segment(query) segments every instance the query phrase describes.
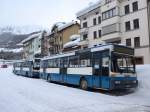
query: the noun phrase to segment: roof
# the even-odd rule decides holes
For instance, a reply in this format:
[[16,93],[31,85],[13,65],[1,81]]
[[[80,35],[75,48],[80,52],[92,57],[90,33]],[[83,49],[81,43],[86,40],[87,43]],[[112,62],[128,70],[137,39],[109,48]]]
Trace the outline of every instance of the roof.
[[78,12],[77,11],[77,15],[76,13],[77,17],[79,17],[86,14],[87,13],[88,13],[93,10],[101,6],[101,0],[99,0],[99,1],[89,6]]
[[30,36],[22,41],[21,43],[26,43],[26,42],[31,40],[32,39],[37,38],[41,35],[41,31],[40,33],[37,33]]
[[[76,21],[71,21],[73,22],[59,24],[55,23],[57,24],[58,31],[61,31],[73,25],[78,24],[80,24]],[[51,35],[54,33],[52,32],[50,33],[48,34]],[[53,25],[52,29],[54,27]]]
[[64,30],[64,29],[76,24],[80,24],[76,21],[72,21],[72,22],[67,23],[59,27],[58,26],[58,31]]

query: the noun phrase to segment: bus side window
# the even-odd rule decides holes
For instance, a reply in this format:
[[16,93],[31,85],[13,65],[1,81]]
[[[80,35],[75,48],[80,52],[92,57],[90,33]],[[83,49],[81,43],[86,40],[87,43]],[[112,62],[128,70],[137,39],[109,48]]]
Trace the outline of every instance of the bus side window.
[[84,54],[80,54],[80,61],[79,59],[80,63],[80,66],[83,67],[91,67],[91,53],[82,53]]
[[76,67],[74,68],[78,67],[79,63],[79,57],[77,56],[71,56],[73,57],[69,57],[69,67]]
[[109,57],[103,57],[102,60],[102,75],[104,76],[108,76],[109,74]]

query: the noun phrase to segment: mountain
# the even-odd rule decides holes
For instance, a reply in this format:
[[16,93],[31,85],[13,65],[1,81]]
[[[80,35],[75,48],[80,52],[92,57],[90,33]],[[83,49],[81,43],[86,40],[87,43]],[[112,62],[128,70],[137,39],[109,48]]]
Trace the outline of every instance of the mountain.
[[7,26],[3,27],[0,27],[0,48],[17,48],[21,47],[16,44],[18,44],[23,40],[29,36],[33,34],[43,30],[45,28],[43,28],[39,26]]
[[30,35],[20,35],[14,34],[10,32],[7,32],[0,34],[0,48],[16,48],[18,43],[19,43],[24,39],[28,37]]
[[18,45],[21,41],[33,34],[38,32],[33,32],[29,34],[14,34],[10,32],[6,32],[1,34],[0,35],[0,48],[8,48],[13,49],[22,47]]
[[42,27],[37,25],[28,25],[24,26],[8,26],[0,27],[0,34],[4,33],[8,33],[9,31],[9,33],[18,34],[28,34],[33,32],[38,31],[45,29],[45,28]]
[[1,59],[11,60],[22,59],[23,54],[22,50],[19,50],[23,48],[22,47],[21,45],[18,45],[21,41],[27,38],[31,35],[40,32],[38,31],[42,31],[43,29],[39,27],[30,26],[29,28],[29,26],[23,27],[25,26],[21,27],[14,27],[9,26],[5,27],[0,27],[0,59]]

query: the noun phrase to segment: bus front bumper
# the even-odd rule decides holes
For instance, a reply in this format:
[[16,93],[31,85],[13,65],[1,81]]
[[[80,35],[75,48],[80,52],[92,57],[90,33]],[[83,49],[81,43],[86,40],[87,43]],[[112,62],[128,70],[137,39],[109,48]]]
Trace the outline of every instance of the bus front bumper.
[[112,84],[111,89],[123,89],[136,88],[138,85],[138,80],[112,80],[111,83]]
[[35,72],[35,70],[32,74],[33,76],[31,77],[38,78],[39,78],[40,74],[39,72]]

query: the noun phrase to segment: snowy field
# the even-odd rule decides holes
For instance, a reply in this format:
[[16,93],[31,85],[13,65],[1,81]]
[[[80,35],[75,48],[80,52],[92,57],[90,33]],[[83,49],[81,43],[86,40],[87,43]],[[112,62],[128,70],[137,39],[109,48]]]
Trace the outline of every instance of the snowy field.
[[39,79],[32,79],[19,76],[13,75],[12,71],[12,67],[6,68],[7,69],[1,68],[0,69],[0,112],[150,112],[150,65],[146,65],[142,66],[138,66],[137,69],[138,74],[139,86],[137,90],[133,93],[118,96],[104,93],[103,92],[85,91],[79,89],[55,84],[46,82],[46,81]]

